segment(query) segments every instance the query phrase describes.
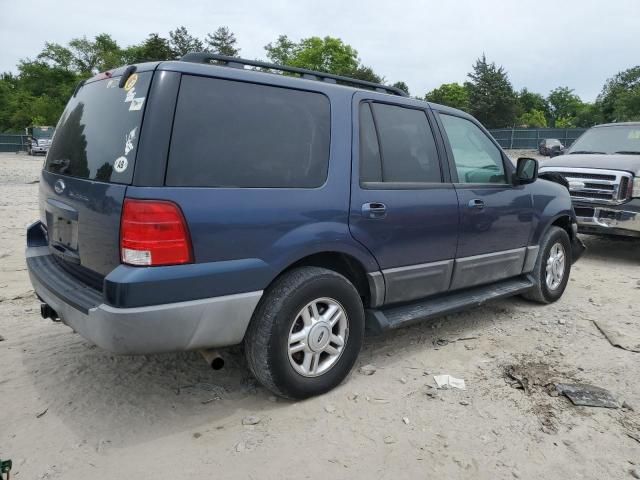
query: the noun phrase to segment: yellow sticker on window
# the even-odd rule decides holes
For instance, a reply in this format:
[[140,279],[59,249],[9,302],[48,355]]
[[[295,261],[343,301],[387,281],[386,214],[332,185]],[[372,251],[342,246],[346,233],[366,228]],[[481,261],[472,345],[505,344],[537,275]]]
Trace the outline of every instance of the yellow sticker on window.
[[128,91],[134,87],[138,79],[138,74],[134,73],[127,80],[124,86],[124,91]]
[[640,130],[631,130],[628,135],[628,139],[632,139],[639,140],[640,138]]

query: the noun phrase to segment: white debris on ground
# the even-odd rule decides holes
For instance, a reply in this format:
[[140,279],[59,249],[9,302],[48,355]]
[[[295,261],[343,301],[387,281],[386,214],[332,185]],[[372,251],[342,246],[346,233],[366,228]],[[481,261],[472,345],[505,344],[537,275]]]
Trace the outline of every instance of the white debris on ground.
[[[605,317],[623,326],[640,323],[640,241],[583,237],[589,249],[574,269],[564,298],[551,306],[541,306],[516,298],[497,301],[476,309],[374,337],[368,337],[353,374],[338,388],[322,397],[296,403],[278,399],[251,379],[239,347],[226,351],[226,368],[214,373],[196,353],[134,357],[115,356],[89,344],[64,325],[40,319],[39,306],[28,281],[23,258],[26,226],[38,217],[36,182],[43,159],[0,153],[0,336],[0,458],[13,460],[12,478],[20,479],[207,478],[243,479],[330,478],[465,478],[474,479],[551,478],[615,479],[640,478],[640,354],[613,346],[592,322]],[[589,384],[609,390],[622,407],[616,409],[575,406],[553,386],[557,384]],[[446,371],[466,380],[466,390],[433,388],[433,376]],[[531,156],[531,152],[508,152],[514,156]]]

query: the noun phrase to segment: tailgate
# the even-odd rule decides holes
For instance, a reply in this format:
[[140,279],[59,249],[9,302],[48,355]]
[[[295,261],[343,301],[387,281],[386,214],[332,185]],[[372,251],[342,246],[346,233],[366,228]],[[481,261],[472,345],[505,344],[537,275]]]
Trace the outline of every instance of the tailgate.
[[119,233],[121,212],[127,186],[131,183],[145,104],[153,72],[148,71],[131,75],[123,88],[118,87],[119,77],[107,78],[91,81],[82,86],[69,102],[57,126],[43,171],[39,194],[41,221],[46,226],[50,250],[68,269],[99,284],[102,277],[119,265]]

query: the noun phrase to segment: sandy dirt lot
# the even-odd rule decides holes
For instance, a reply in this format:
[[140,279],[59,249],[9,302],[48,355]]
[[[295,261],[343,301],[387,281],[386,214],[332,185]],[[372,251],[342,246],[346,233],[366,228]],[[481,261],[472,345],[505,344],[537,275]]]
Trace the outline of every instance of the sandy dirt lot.
[[[112,355],[89,344],[63,324],[42,320],[26,274],[23,256],[26,226],[37,218],[37,178],[43,159],[0,153],[0,363],[0,459],[13,459],[12,479],[215,478],[236,479],[334,478],[613,479],[633,478],[631,471],[640,467],[640,354],[613,347],[591,321],[606,318],[632,330],[640,321],[640,241],[584,238],[589,251],[573,269],[567,292],[558,303],[543,307],[515,298],[366,340],[359,362],[347,381],[329,394],[300,403],[277,399],[251,379],[239,348],[227,351],[227,366],[220,372],[211,372],[197,353],[133,357]],[[558,381],[582,382],[608,388],[626,408],[610,409],[573,406],[566,397],[550,395],[548,385]],[[465,379],[466,390],[435,390],[433,375],[442,373]],[[529,382],[526,393],[504,371],[512,371]],[[376,367],[374,375],[363,375],[357,368],[369,364]]]

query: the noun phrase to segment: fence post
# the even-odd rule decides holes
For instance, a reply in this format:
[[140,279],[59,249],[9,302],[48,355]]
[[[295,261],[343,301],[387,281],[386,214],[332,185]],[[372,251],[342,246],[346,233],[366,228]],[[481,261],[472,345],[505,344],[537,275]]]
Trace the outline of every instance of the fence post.
[[512,127],[511,131],[510,148],[511,149],[513,149],[513,145],[514,133],[515,127]]

